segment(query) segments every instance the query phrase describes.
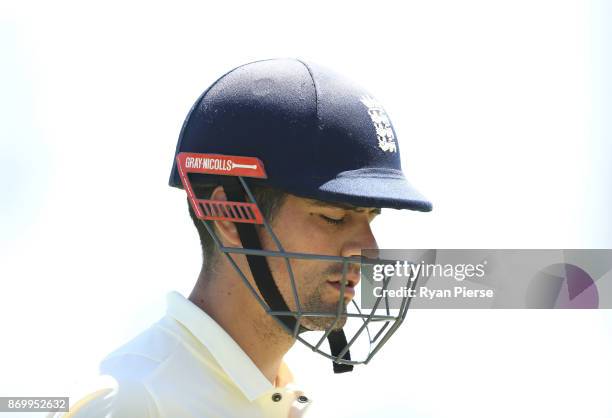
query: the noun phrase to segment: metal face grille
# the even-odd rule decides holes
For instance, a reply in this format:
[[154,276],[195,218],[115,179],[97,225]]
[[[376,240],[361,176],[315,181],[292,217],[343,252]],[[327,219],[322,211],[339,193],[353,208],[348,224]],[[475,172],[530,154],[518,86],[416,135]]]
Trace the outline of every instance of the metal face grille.
[[[354,365],[359,364],[367,364],[395,332],[404,320],[412,298],[406,296],[402,298],[399,308],[391,308],[387,296],[379,296],[371,309],[362,309],[354,298],[347,304],[345,300],[348,267],[350,263],[371,264],[394,264],[396,260],[371,259],[357,256],[346,257],[318,254],[287,252],[267,221],[261,214],[254,197],[243,177],[252,177],[265,178],[263,164],[257,158],[201,154],[188,154],[182,153],[177,156],[179,173],[193,209],[221,251],[238,274],[253,296],[265,311],[280,325],[297,340],[303,343],[313,351],[337,363]],[[335,308],[326,312],[305,310],[298,295],[298,285],[291,265],[290,260],[314,261],[328,263],[341,263],[342,273],[339,298]],[[295,306],[294,310],[284,311],[272,311],[230,254],[239,254],[283,258],[290,279],[292,302],[286,306]],[[249,248],[226,247],[222,244],[208,220],[225,220],[263,225],[273,240],[276,250],[272,251]],[[198,199],[194,194],[187,174],[191,172],[218,175],[232,175],[237,177],[250,202],[218,201]],[[334,355],[322,344],[340,320],[347,322],[343,328],[347,333],[347,344],[338,355]],[[304,332],[303,324],[310,318],[329,318],[328,325],[324,330]],[[363,341],[365,348],[361,356],[349,360],[343,358],[344,354],[356,347],[358,341]],[[283,317],[295,317],[295,326],[292,330],[282,322]],[[405,287],[414,290],[417,285],[417,278],[406,278]],[[383,291],[387,289],[391,277],[387,277],[382,281]]]

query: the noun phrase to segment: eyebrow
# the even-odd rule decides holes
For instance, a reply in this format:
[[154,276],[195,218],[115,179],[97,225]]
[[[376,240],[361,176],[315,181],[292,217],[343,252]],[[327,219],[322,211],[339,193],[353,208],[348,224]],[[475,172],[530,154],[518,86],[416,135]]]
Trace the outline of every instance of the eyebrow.
[[[339,208],[347,210],[356,211],[354,212],[362,213],[366,211],[366,208],[358,207],[350,204],[338,202],[334,202],[334,203],[317,200],[310,200],[310,202],[313,206],[322,207]],[[376,214],[381,214],[381,208],[373,208],[369,211]]]

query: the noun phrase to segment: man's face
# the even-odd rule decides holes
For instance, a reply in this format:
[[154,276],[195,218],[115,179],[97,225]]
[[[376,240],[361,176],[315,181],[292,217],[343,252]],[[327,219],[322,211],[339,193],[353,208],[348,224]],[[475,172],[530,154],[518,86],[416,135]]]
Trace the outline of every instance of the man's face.
[[[271,225],[285,251],[340,256],[359,256],[364,248],[378,248],[370,227],[371,222],[381,209],[348,206],[329,203],[288,195],[275,217]],[[336,314],[340,297],[340,282],[342,278],[342,263],[319,260],[290,259],[291,266],[302,311],[307,312],[322,312]],[[270,268],[281,293],[292,311],[297,311],[297,306],[293,294],[289,272],[284,257],[267,257]],[[347,267],[347,282],[344,295],[345,304],[349,303],[355,292],[355,287],[359,281],[359,263],[349,263]],[[323,330],[332,324],[335,318],[331,317],[306,317],[302,319],[302,326],[312,330]],[[267,250],[278,250],[268,233],[263,233],[262,244]],[[345,315],[335,325],[336,330],[341,328],[347,320]]]

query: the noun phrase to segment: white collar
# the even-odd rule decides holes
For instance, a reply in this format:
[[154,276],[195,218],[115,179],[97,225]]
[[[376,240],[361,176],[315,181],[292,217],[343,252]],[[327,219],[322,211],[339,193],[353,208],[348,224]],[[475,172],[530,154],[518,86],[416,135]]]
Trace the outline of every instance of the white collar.
[[224,329],[205,312],[178,292],[173,291],[167,294],[167,315],[179,322],[191,332],[208,350],[228,376],[242,392],[249,401],[253,401],[274,387],[249,357]]

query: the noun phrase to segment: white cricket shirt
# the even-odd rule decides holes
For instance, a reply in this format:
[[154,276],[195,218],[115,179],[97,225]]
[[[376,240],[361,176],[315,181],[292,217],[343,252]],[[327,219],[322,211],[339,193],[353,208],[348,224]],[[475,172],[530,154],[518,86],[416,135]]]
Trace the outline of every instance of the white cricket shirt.
[[[109,355],[102,362],[100,368],[101,374],[111,376],[118,385],[92,393],[71,406],[71,412],[62,416],[66,418],[141,418],[205,418],[228,417],[255,418],[264,417],[301,418],[312,401],[291,384],[281,387],[274,387],[233,339],[212,318],[190,301],[176,291],[167,294],[167,312],[165,316],[132,340]],[[278,381],[288,380],[288,370],[283,363]]]

